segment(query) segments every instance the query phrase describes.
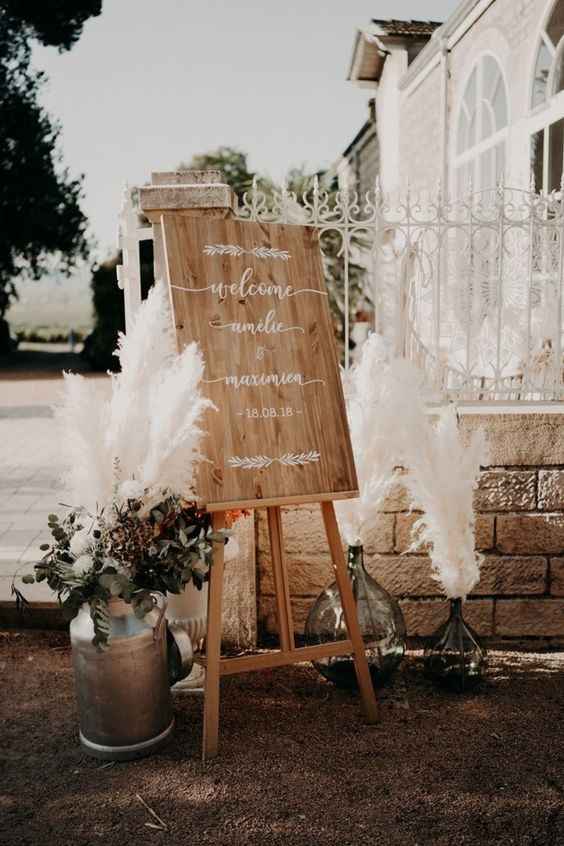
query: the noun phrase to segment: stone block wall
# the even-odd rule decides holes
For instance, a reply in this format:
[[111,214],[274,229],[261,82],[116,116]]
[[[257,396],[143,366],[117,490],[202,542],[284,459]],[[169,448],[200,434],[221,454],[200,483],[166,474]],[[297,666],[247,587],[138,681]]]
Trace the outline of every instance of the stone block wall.
[[[476,548],[485,555],[481,578],[465,606],[466,617],[481,635],[494,640],[552,639],[564,643],[564,415],[510,414],[506,415],[471,415],[463,418],[462,425],[468,432],[479,426],[486,430],[490,449],[489,465],[482,472],[476,495]],[[412,551],[412,527],[418,515],[410,512],[406,493],[398,484],[386,501],[365,546],[368,570],[382,585],[400,600],[410,637],[422,638],[431,635],[447,614],[447,605],[431,572],[430,559],[422,547]],[[303,506],[282,510],[286,552],[296,631],[301,633],[310,607],[317,595],[332,579],[332,571],[319,506]],[[265,512],[257,511],[257,587],[259,634],[277,632],[272,572]]]

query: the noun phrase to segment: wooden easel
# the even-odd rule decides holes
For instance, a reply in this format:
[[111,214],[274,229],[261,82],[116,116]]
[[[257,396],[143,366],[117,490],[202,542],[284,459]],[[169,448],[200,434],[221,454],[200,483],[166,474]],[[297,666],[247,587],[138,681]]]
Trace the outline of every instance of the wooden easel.
[[[218,752],[220,676],[352,653],[367,722],[377,721],[377,707],[332,501],[358,497],[358,486],[339,372],[317,232],[305,226],[233,220],[234,196],[217,171],[152,174],[152,185],[140,189],[140,206],[153,225],[156,277],[168,278],[176,334],[180,349],[196,339],[210,368],[205,392],[222,414],[206,416],[208,462],[198,480],[199,496],[212,513],[214,530],[225,526],[225,512],[232,508],[267,508],[281,648],[271,653],[221,659],[224,545],[215,543],[208,596],[208,627],[206,641],[203,759],[214,757]],[[295,648],[280,506],[320,502],[348,634],[347,640]],[[233,374],[263,372],[291,375],[289,387],[247,386],[233,390]],[[250,268],[264,289],[237,293],[233,285]],[[270,343],[272,332],[290,332],[291,342]],[[221,296],[212,283],[226,283]],[[254,414],[255,406],[267,411],[266,417]],[[309,385],[305,404],[300,387]],[[294,294],[302,295],[297,308]]]
[[[323,501],[320,505],[349,637],[345,640],[300,648],[295,647],[288,578],[285,562],[282,523],[280,506],[269,506],[267,510],[281,650],[264,654],[221,659],[222,599],[224,556],[223,544],[215,544],[208,597],[208,625],[206,641],[206,671],[202,760],[214,757],[218,751],[220,688],[220,676],[281,666],[333,656],[353,653],[356,673],[367,722],[374,723],[378,719],[377,705],[357,616],[355,602],[344,556],[333,501]],[[213,527],[217,532],[225,526],[225,512],[218,511],[213,514]]]

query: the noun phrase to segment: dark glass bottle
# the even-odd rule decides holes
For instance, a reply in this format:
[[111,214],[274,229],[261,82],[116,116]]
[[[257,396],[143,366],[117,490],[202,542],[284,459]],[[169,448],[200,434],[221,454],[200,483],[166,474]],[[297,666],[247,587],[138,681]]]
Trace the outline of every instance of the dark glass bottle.
[[463,619],[462,610],[462,598],[450,599],[450,614],[448,620],[438,629],[424,655],[424,663],[425,675],[439,686],[458,692],[470,691],[481,681],[486,664],[487,654],[477,635]]
[[[373,684],[377,686],[385,682],[399,665],[405,652],[406,630],[403,615],[397,601],[368,574],[365,568],[362,545],[348,547],[348,567],[357,608],[360,627],[366,647],[366,653]],[[310,645],[347,639],[347,631],[338,588],[335,582],[320,594],[309,612],[305,629],[306,642]],[[326,678],[338,686],[345,688],[355,688],[357,684],[353,655],[327,657],[313,662],[317,670]]]

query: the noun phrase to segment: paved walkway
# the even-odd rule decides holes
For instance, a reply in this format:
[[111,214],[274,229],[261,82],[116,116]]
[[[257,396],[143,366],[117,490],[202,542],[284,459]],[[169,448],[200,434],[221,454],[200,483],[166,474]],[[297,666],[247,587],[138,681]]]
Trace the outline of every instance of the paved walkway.
[[[11,589],[13,575],[33,572],[33,565],[41,556],[39,545],[50,538],[47,526],[47,514],[60,511],[58,486],[59,458],[59,445],[51,409],[62,384],[60,378],[24,378],[20,380],[0,371],[0,602],[12,600]],[[18,586],[30,601],[54,601],[53,594],[45,583],[22,586],[19,580]],[[108,383],[106,377],[92,377],[93,390],[103,390]]]

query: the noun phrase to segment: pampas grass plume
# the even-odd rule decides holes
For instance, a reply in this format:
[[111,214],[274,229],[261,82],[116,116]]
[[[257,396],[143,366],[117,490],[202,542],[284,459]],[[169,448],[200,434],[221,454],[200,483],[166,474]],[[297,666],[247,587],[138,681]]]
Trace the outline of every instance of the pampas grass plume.
[[204,365],[200,349],[193,342],[178,355],[167,290],[162,282],[157,282],[140,308],[127,335],[120,335],[117,352],[122,370],[111,377],[109,399],[104,399],[89,380],[77,375],[65,374],[63,393],[56,413],[64,454],[62,479],[66,497],[74,504],[94,510],[108,505],[127,490],[144,491],[146,505],[158,501],[164,492],[193,497],[195,464],[201,459],[200,445],[204,433],[201,424],[203,413],[214,405],[202,395],[200,388]]
[[434,578],[441,584],[448,598],[465,598],[479,580],[482,556],[475,552],[475,519],[473,496],[480,472],[480,467],[486,460],[485,438],[481,431],[475,432],[465,444],[459,430],[457,414],[453,405],[440,412],[438,423],[434,427],[430,421],[420,442],[407,442],[406,458],[408,469],[404,482],[411,496],[413,507],[424,512],[413,528],[417,538],[415,546],[422,542],[429,545]]

